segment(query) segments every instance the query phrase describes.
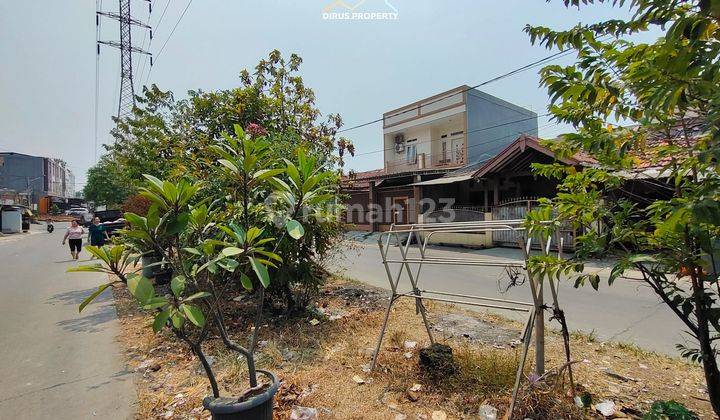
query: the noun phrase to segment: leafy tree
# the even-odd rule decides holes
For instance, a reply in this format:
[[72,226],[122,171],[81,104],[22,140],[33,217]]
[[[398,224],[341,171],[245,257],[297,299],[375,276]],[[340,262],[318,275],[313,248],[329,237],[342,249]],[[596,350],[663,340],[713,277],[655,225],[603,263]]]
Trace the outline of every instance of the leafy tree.
[[[255,203],[272,200],[274,213],[295,215],[308,231],[301,241],[282,237],[284,225],[276,226],[258,218],[261,213],[250,210],[243,220],[245,225],[263,226],[279,238],[279,252],[290,262],[279,268],[271,292],[282,297],[289,309],[305,306],[294,297],[292,286],[301,286],[301,297],[316,288],[323,278],[322,261],[341,236],[342,228],[336,203],[341,202],[339,169],[344,155],[354,153],[354,147],[348,139],[336,137],[343,120],[337,115],[329,115],[325,121],[316,105],[314,92],[305,85],[299,73],[302,58],[293,54],[287,60],[277,51],[273,51],[251,71],[243,70],[240,75],[240,87],[208,92],[200,90],[190,91],[186,99],[176,101],[171,92],[165,92],[154,86],[145,88],[131,116],[116,120],[115,143],[108,147],[108,159],[121,168],[130,185],[139,186],[144,182],[144,174],[166,179],[191,179],[205,186],[199,193],[205,200],[222,203],[227,217],[235,217],[239,208],[236,203],[226,203],[226,192],[244,185],[242,172],[230,178],[219,172],[230,168],[217,165],[217,158],[239,165],[226,155],[231,152],[242,157],[243,150],[234,150],[239,145],[262,144],[262,153],[252,157],[271,171],[289,169],[277,178],[281,193],[267,189],[256,189],[242,196]],[[225,133],[234,133],[234,147]]]
[[132,194],[134,190],[127,177],[125,172],[113,161],[107,157],[103,157],[97,164],[89,169],[87,175],[87,182],[83,190],[85,199],[96,203],[108,206],[115,206],[124,202],[128,196]]
[[112,131],[116,141],[108,149],[111,157],[127,170],[129,177],[137,183],[143,183],[142,173],[162,177],[177,177],[192,173],[201,178],[209,177],[215,158],[210,148],[219,141],[222,133],[232,133],[236,124],[252,133],[252,126],[259,130],[256,134],[271,134],[274,140],[273,147],[281,155],[302,145],[310,154],[333,163],[341,163],[345,153],[354,153],[354,147],[347,138],[337,138],[337,133],[342,124],[341,116],[332,114],[323,121],[316,105],[314,92],[304,84],[299,72],[302,59],[293,53],[287,60],[275,49],[256,66],[253,73],[243,70],[240,74],[240,87],[208,92],[200,90],[189,91],[187,99],[176,101],[172,93],[160,90],[156,85],[144,89],[136,107],[130,116],[116,120],[118,126]]
[[[215,176],[221,179],[222,190],[210,200],[203,199],[200,193],[205,184],[182,179],[175,184],[146,174],[147,184],[139,190],[152,204],[144,217],[133,213],[124,214],[131,227],[121,232],[117,247],[87,248],[100,262],[94,265],[77,267],[69,270],[110,273],[117,276],[118,280],[103,284],[81,304],[80,311],[112,284],[123,283],[144,309],[156,312],[152,328],[157,332],[167,327],[199,357],[210,382],[214,398],[220,398],[220,388],[202,347],[212,330],[218,333],[226,347],[246,357],[251,390],[259,390],[254,358],[266,289],[271,285],[271,269],[279,270],[284,261],[276,252],[281,241],[302,241],[306,233],[301,218],[302,203],[321,204],[325,190],[317,187],[336,174],[315,166],[314,160],[299,152],[300,167],[278,158],[271,148],[272,140],[263,136],[250,136],[237,124],[232,135],[223,133],[222,140],[212,148],[216,155]],[[258,292],[255,325],[246,347],[234,340],[225,320],[227,302],[240,289]],[[162,256],[160,264],[169,265],[172,272],[171,295],[159,295],[148,279],[130,271],[138,257],[133,251],[142,255],[153,253]],[[275,191],[282,197],[279,201],[292,206],[277,205],[265,199]],[[287,171],[292,187],[280,179]]]
[[[564,261],[548,257],[538,257],[532,263],[535,270],[546,270],[548,274],[575,273],[577,286],[588,282],[597,290],[600,280],[597,274],[583,274],[581,261],[596,255],[614,255],[618,260],[609,277],[610,285],[628,270],[636,270],[644,281],[684,324],[698,346],[680,347],[683,356],[702,363],[713,410],[720,416],[720,373],[717,362],[717,342],[720,338],[720,312],[717,261],[720,244],[720,178],[718,171],[720,146],[720,0],[636,0],[629,2],[615,0],[608,3],[621,7],[627,4],[633,13],[629,20],[610,20],[559,31],[544,27],[526,27],[532,42],[553,48],[577,50],[577,63],[567,66],[548,65],[541,72],[541,83],[547,87],[552,101],[550,109],[556,120],[573,124],[578,131],[548,145],[561,156],[582,152],[596,159],[597,165],[579,172],[559,165],[535,165],[538,173],[561,179],[558,196],[528,218],[535,232],[548,236],[562,223],[571,223],[585,232],[577,238],[576,260]],[[635,177],[664,192],[662,198],[647,204],[625,188],[628,173],[634,173],[644,160],[660,168],[660,176],[648,173]],[[633,43],[632,35],[660,26],[665,34],[652,44]],[[590,0],[564,0],[565,5],[581,7],[594,2]],[[610,117],[634,124],[624,127],[606,122]],[[550,224],[538,222],[548,217],[553,220]]]

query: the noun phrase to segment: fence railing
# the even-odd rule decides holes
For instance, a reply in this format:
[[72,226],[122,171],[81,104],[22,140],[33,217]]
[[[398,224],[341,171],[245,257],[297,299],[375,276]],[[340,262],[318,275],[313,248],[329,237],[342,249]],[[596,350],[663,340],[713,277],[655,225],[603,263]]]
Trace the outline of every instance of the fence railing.
[[458,167],[465,164],[464,153],[454,157],[448,152],[444,154],[433,155],[421,153],[409,158],[404,158],[386,161],[386,173],[396,173],[413,171],[425,169],[454,167]]

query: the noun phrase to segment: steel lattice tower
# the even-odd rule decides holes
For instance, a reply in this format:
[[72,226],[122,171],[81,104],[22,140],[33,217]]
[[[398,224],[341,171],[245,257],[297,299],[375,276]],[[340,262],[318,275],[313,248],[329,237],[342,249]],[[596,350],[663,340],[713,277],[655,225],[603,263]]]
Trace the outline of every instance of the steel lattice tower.
[[[131,17],[131,0],[119,0],[119,13],[106,12],[97,10],[96,25],[100,25],[100,16],[104,16],[120,22],[120,41],[111,41],[97,40],[97,54],[100,55],[100,44],[105,45],[120,49],[120,75],[121,79],[120,84],[120,90],[118,108],[118,118],[122,117],[130,113],[135,105],[135,101],[132,59],[133,53],[145,54],[150,56],[150,64],[152,67],[152,55],[148,52],[132,45],[132,30],[133,26],[144,28],[150,31],[150,38],[152,41],[152,29],[149,25]],[[146,0],[151,11],[152,5],[151,0]]]

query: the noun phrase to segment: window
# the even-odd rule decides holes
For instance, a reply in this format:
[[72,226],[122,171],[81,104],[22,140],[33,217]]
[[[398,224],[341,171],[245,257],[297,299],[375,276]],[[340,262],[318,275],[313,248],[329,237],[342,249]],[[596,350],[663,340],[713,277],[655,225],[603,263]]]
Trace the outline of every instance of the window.
[[416,144],[408,144],[406,147],[406,162],[409,164],[414,164],[416,161],[417,156],[416,149]]

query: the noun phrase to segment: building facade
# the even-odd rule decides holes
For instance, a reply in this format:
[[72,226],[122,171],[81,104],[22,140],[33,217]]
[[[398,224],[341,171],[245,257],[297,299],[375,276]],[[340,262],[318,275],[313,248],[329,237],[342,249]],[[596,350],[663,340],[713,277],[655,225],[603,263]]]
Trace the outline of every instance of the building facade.
[[[430,200],[424,200],[422,182],[431,182],[452,172],[465,171],[471,174],[477,166],[493,157],[521,135],[537,136],[538,127],[536,113],[467,86],[461,86],[387,112],[383,114],[383,168],[347,177],[343,190],[349,198],[347,203],[348,219],[357,229],[374,231],[387,229],[392,224],[416,223],[419,214],[433,209],[423,208]],[[440,202],[442,198],[457,199],[458,192],[448,191],[457,185],[444,185],[442,197],[436,197],[435,205],[447,205]]]
[[456,88],[385,113],[383,119],[384,167],[386,174],[428,170],[443,170],[461,167],[491,158],[521,134],[536,136],[538,131],[537,114],[533,112],[468,86],[460,86]]
[[74,197],[75,193],[75,180],[74,175],[65,162],[59,159],[48,158],[11,152],[1,152],[0,157],[0,189],[13,190],[20,194],[26,194],[33,204],[37,204],[42,197],[49,197],[63,199]]

